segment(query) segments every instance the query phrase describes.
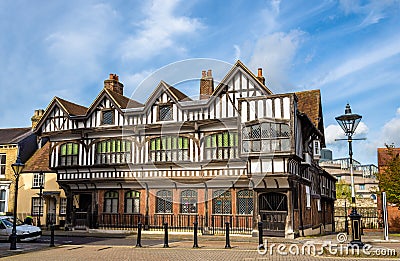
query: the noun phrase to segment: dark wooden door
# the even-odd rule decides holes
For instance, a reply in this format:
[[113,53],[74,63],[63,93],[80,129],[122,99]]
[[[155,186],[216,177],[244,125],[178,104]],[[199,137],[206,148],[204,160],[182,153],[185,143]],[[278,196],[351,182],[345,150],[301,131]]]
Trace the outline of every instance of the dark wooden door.
[[287,199],[286,195],[281,193],[270,192],[268,193],[264,193],[259,195],[259,213],[261,217],[261,221],[263,222],[263,235],[280,236],[284,236],[285,231],[285,227],[288,210],[287,205]]

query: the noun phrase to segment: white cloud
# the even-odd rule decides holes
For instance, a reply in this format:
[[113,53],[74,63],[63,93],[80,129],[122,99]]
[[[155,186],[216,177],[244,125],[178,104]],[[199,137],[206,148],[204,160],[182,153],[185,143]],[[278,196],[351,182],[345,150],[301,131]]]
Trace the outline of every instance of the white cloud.
[[197,19],[195,19],[185,16],[180,16],[175,14],[175,10],[181,5],[180,1],[176,0],[170,1],[156,0],[151,2],[151,4],[145,5],[145,10],[146,18],[138,24],[141,27],[136,35],[130,37],[121,44],[122,54],[123,58],[128,59],[149,59],[161,53],[167,49],[173,50],[179,53],[185,52],[185,46],[179,43],[178,37],[184,35],[192,34],[205,26]]
[[264,67],[266,80],[270,83],[275,91],[278,91],[282,89],[288,81],[288,71],[292,64],[294,56],[295,57],[298,46],[305,33],[299,30],[293,30],[288,33],[280,32],[267,35],[258,39],[255,45],[254,50],[249,63],[249,66],[253,69],[260,67]]
[[368,126],[363,122],[361,121],[357,127],[355,131],[354,136],[356,136],[360,137],[364,135],[365,137],[368,134],[369,130]]
[[237,45],[232,46],[234,47],[235,51],[235,60],[239,60],[241,56],[241,50],[239,46]]
[[329,125],[329,126],[325,128],[325,140],[328,145],[334,144],[336,139],[344,139],[345,137],[344,133],[340,126],[338,125]]
[[397,146],[399,146],[400,144],[400,131],[399,133],[400,127],[400,117],[396,117],[394,118],[393,118],[384,125],[381,132],[382,134],[381,140],[383,144],[385,143],[389,144],[393,143]]
[[389,16],[389,12],[393,10],[393,8],[399,8],[398,0],[384,0],[368,1],[363,4],[359,1],[349,0],[340,0],[340,6],[346,15],[352,14],[356,14],[365,16],[361,23],[359,24],[358,28],[360,29],[379,22]]
[[400,115],[400,106],[398,109],[397,107],[396,114],[396,115]]
[[[320,86],[336,81],[351,74],[361,70],[369,66],[394,56],[400,53],[399,37],[396,36],[396,38],[391,39],[385,43],[386,42],[381,43],[379,48],[374,47],[364,50],[360,53],[352,57],[350,57],[345,61],[322,77],[318,81],[317,79],[313,85]],[[339,58],[342,59],[343,57]]]

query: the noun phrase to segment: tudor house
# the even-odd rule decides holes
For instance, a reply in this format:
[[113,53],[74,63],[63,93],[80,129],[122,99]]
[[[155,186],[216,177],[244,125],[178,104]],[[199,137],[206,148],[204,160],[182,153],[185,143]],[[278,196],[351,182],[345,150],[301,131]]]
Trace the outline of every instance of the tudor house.
[[321,99],[319,90],[280,94],[273,94],[266,85],[260,68],[256,77],[242,62],[237,61],[221,82],[215,86],[211,70],[202,72],[199,99],[193,100],[175,88],[161,81],[143,105],[123,95],[123,85],[113,73],[104,83],[104,87],[91,105],[86,107],[55,97],[50,103],[35,130],[37,135],[50,139],[49,167],[57,173],[57,181],[65,191],[67,198],[66,226],[70,228],[101,227],[123,227],[136,226],[140,220],[147,230],[158,227],[164,222],[168,222],[170,227],[192,226],[192,222],[197,219],[203,233],[219,231],[226,220],[230,222],[232,230],[241,233],[257,234],[257,221],[263,221],[264,235],[274,235],[292,238],[298,235],[314,234],[333,230],[333,211],[336,179],[318,166],[320,148],[324,146],[324,132]]

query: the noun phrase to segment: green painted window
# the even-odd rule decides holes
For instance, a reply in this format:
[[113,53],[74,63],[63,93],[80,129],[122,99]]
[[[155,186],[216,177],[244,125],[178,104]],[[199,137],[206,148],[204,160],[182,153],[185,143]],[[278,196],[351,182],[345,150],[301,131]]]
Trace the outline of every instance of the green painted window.
[[96,144],[97,149],[96,150],[96,164],[123,164],[131,161],[131,148],[132,144],[131,141],[122,139],[110,139],[108,140],[101,141]]
[[238,137],[237,133],[233,132],[227,132],[211,134],[205,137],[204,147],[205,155],[205,159],[211,160],[213,159],[220,160],[236,158],[238,157],[237,147],[238,145]]
[[125,213],[135,214],[140,213],[140,192],[133,190],[125,193]]
[[65,166],[78,165],[79,148],[79,144],[77,143],[65,143],[60,146],[60,150],[59,165],[61,166]]
[[187,137],[173,136],[163,136],[154,138],[149,141],[149,155],[150,161],[155,162],[169,162],[182,161],[186,161],[190,160],[189,153],[189,140]]
[[118,192],[114,191],[107,191],[104,195],[104,212],[107,213],[118,213],[118,198],[119,200]]

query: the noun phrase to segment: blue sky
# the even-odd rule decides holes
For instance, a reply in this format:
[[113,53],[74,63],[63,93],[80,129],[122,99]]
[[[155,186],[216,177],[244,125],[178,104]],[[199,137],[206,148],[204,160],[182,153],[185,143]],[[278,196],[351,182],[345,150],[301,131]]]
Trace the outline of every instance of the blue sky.
[[[125,86],[125,93],[133,93],[142,80],[160,68],[177,61],[195,58],[207,58],[233,63],[239,58],[254,72],[262,66],[269,87],[274,93],[291,92],[313,89],[321,89],[327,145],[334,151],[334,157],[347,157],[347,142],[335,142],[334,138],[340,138],[342,132],[333,117],[344,113],[344,107],[348,101],[354,112],[363,116],[357,135],[368,139],[354,143],[354,157],[363,163],[376,163],[376,148],[392,142],[400,147],[400,1],[392,0],[361,1],[353,0],[336,1],[332,0],[298,1],[291,0],[259,1],[168,1],[164,0],[150,1],[73,1],[33,1],[1,0],[0,7],[2,36],[0,40],[0,112],[2,128],[28,126],[34,109],[45,108],[55,95],[82,105],[89,106],[101,89],[109,73],[117,73]],[[145,101],[145,97],[134,97]]]

